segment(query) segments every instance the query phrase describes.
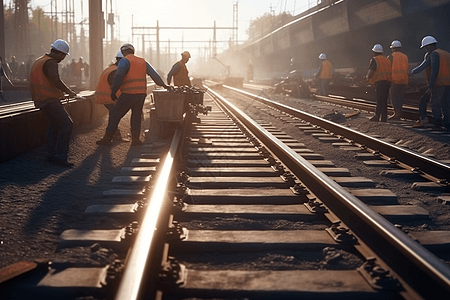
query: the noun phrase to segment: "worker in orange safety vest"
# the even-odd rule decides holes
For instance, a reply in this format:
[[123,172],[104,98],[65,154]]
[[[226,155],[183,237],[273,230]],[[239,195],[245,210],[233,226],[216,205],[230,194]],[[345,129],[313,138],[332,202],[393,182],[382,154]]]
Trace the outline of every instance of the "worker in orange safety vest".
[[394,114],[387,119],[392,120],[400,120],[402,113],[402,107],[404,99],[405,90],[409,82],[408,71],[408,57],[401,50],[402,45],[400,41],[394,40],[391,44],[390,49],[391,47],[392,53],[386,58],[390,59],[392,71],[391,78],[390,97],[392,105],[394,110]]
[[[450,53],[437,47],[437,40],[432,36],[426,36],[422,39],[421,48],[425,48],[427,51],[423,62],[411,71],[412,74],[417,74],[425,69],[428,80],[428,88],[425,93],[431,96],[429,99],[433,118],[434,130],[440,130],[445,129],[450,132]],[[426,106],[427,98],[425,98],[423,103],[419,103],[419,114],[418,127],[422,126],[427,123],[426,120]]]
[[332,66],[331,62],[327,59],[326,54],[322,53],[318,56],[321,62],[318,70],[316,73],[315,77],[319,79],[319,82],[318,95],[325,95],[325,96],[329,94],[329,85],[331,81],[332,77]]
[[181,60],[180,60],[173,65],[167,76],[167,81],[168,85],[170,85],[173,77],[174,81],[174,85],[179,87],[182,86],[186,86],[191,87],[191,82],[189,77],[189,73],[187,69],[186,64],[189,60],[191,57],[190,53],[188,51],[184,51],[181,55]]
[[[119,50],[115,57],[116,61],[108,66],[100,75],[95,94],[96,98],[96,104],[103,104],[107,108],[110,116],[113,107],[114,109],[115,101],[111,97],[111,87],[114,77],[116,73],[119,62],[123,57],[123,53]],[[125,142],[129,142],[130,140],[122,137],[120,130],[118,129],[114,136],[114,140]],[[121,93],[120,88],[116,94],[119,97]]]
[[36,59],[31,68],[30,73],[30,86],[31,96],[36,108],[39,108],[42,113],[46,116],[49,122],[47,133],[47,154],[45,160],[46,162],[65,167],[72,168],[75,164],[68,162],[68,157],[70,138],[73,126],[73,121],[63,106],[60,100],[64,99],[64,92],[70,97],[76,96],[76,92],[69,88],[65,83],[61,81],[58,71],[58,63],[62,61],[69,53],[69,44],[65,41],[58,38],[51,46],[51,51]]
[[[134,55],[135,49],[133,45],[129,44],[123,44],[120,49],[124,57],[120,60],[111,88],[111,99],[116,102],[110,114],[104,137],[96,142],[98,145],[112,145],[113,141],[113,137],[118,128],[118,124],[123,116],[131,109],[131,128],[132,146],[138,146],[144,143],[140,140],[141,124],[141,118],[144,102],[147,95],[147,80],[146,76],[149,75],[157,85],[162,86],[167,89],[169,89],[160,76],[152,66],[142,58]],[[121,93],[118,98],[117,93],[120,88]]]
[[375,116],[372,117],[368,120],[379,122],[377,121],[386,122],[387,120],[387,100],[389,96],[389,92],[391,81],[391,77],[392,71],[390,62],[387,58],[383,56],[383,48],[381,44],[375,44],[372,49],[373,55],[372,59],[371,59],[368,72],[366,76],[368,83],[375,85],[376,97],[377,100]]

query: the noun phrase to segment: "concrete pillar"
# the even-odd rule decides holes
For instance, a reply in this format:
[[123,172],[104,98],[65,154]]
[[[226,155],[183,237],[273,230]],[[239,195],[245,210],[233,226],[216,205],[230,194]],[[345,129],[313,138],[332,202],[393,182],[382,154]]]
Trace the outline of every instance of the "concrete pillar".
[[94,0],[89,0],[89,51],[90,73],[90,89],[95,89],[100,75],[103,69],[103,51],[104,23],[102,11],[102,1]]
[[3,0],[0,6],[1,11],[0,12],[0,55],[3,59],[3,61],[6,61],[5,54],[5,33],[4,14],[4,2]]

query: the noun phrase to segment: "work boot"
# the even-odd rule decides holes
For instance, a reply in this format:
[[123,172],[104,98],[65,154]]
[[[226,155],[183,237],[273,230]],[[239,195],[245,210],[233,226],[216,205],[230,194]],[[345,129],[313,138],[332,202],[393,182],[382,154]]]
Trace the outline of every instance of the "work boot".
[[120,130],[118,129],[114,135],[113,139],[114,141],[123,142],[129,142],[131,141],[127,138],[122,137]]
[[48,163],[53,163],[55,160],[55,156],[53,155],[47,155],[45,158],[45,162]]
[[96,144],[101,145],[105,145],[109,146],[112,145],[113,141],[113,137],[115,132],[111,131],[106,131],[104,137],[100,140],[97,141]]
[[396,121],[400,120],[400,116],[396,114],[393,115],[388,117],[388,120],[395,121]]
[[71,168],[75,165],[74,164],[67,161],[67,159],[59,158],[55,158],[52,163],[53,164],[64,167]]
[[422,120],[421,119],[417,120],[413,126],[411,127],[416,128],[421,128],[425,126],[425,125],[429,123],[427,118]]
[[131,146],[138,146],[143,145],[143,143],[140,139],[140,134],[136,134],[132,132],[132,141]]

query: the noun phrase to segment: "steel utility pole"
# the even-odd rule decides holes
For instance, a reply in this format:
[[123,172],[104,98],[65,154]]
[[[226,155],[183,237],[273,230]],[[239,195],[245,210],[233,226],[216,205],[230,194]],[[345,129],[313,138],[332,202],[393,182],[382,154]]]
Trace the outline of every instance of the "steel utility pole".
[[4,1],[2,1],[0,8],[1,9],[0,16],[0,55],[3,59],[3,60],[7,59],[5,57],[5,37],[4,10]]
[[90,72],[90,87],[92,90],[96,86],[99,76],[103,69],[103,49],[104,27],[104,22],[102,12],[102,1],[94,0],[89,0],[89,50]]

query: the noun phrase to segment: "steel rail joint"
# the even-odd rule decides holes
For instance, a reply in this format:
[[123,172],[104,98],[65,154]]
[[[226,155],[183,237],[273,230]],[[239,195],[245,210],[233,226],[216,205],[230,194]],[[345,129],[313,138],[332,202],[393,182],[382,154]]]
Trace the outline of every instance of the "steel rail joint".
[[450,289],[450,269],[433,254],[393,225],[339,185],[312,165],[229,102],[225,99],[210,89],[210,93],[232,112],[261,140],[278,156],[303,183],[341,219],[345,220],[345,224],[366,244],[377,251],[380,256],[389,266],[393,266],[393,270],[413,289],[426,298],[430,289],[446,298]]

